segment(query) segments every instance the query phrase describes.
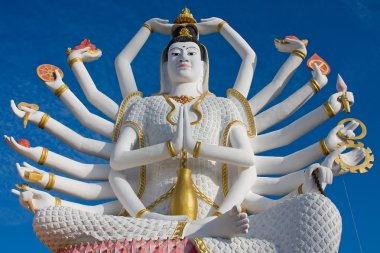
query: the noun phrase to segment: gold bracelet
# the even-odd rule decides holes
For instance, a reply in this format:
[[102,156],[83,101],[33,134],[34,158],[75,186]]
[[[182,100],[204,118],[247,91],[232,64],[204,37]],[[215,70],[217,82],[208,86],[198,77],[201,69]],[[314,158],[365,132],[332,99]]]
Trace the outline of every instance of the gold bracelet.
[[36,181],[41,181],[43,177],[44,176],[40,173],[35,171],[25,171],[24,175],[26,179]]
[[311,78],[310,81],[309,81],[315,93],[318,93],[321,89],[318,83],[315,79]]
[[323,107],[326,113],[329,117],[330,118],[334,117],[336,115],[333,108],[332,107],[328,102],[327,100],[323,105]]
[[227,22],[225,21],[223,21],[219,23],[217,27],[217,32],[220,32],[222,28]]
[[297,191],[299,195],[302,195],[303,193],[302,186],[304,185],[303,184],[299,185],[299,186]]
[[61,206],[61,199],[59,197],[55,197],[55,206]]
[[71,69],[73,65],[73,64],[77,62],[82,62],[82,58],[81,57],[78,57],[74,58],[70,60],[69,61],[69,65]]
[[38,127],[42,129],[44,129],[45,126],[50,117],[49,115],[45,113],[42,117],[39,123],[38,122]]
[[292,54],[300,57],[301,58],[303,59],[301,60],[305,60],[306,56],[305,53],[301,52],[303,51],[298,50],[294,50],[293,52],[292,50]]
[[175,157],[176,156],[176,152],[174,148],[173,144],[171,140],[170,140],[168,141],[167,142],[167,147],[171,156],[171,157]]
[[146,23],[144,23],[143,26],[148,29],[152,34],[153,31],[153,27],[150,25]]
[[46,190],[50,190],[54,187],[55,181],[55,174],[50,172],[47,174],[49,174],[49,178],[48,182],[45,187]]
[[38,164],[43,165],[46,161],[48,154],[48,150],[47,148],[43,148],[41,154],[39,161],[38,159]]
[[60,97],[65,91],[69,89],[67,85],[66,84],[62,84],[55,92],[55,95],[58,97]]
[[199,156],[200,149],[201,143],[200,141],[197,141],[194,148],[193,155],[194,158],[198,158]]
[[326,156],[330,154],[331,152],[328,147],[325,139],[321,139],[323,140],[319,140],[321,141],[319,142],[321,150],[323,154],[324,155]]
[[224,213],[218,212],[220,211],[216,211],[210,216],[220,216]]
[[135,217],[137,218],[141,218],[144,214],[149,213],[151,212],[147,209],[143,209],[141,210],[137,213]]

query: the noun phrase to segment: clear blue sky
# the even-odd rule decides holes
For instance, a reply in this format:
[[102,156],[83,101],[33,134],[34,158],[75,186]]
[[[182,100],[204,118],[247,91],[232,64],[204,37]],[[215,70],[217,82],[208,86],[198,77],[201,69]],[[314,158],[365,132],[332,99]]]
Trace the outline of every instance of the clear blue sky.
[[[378,108],[379,78],[380,4],[378,0],[312,1],[194,1],[50,1],[44,0],[26,1],[3,1],[0,10],[0,89],[0,119],[1,133],[18,137],[27,137],[35,147],[41,145],[74,159],[85,162],[94,162],[93,158],[74,151],[31,124],[24,131],[21,121],[12,114],[8,101],[13,98],[17,102],[25,101],[39,104],[41,109],[85,136],[102,139],[80,125],[62,103],[45,86],[36,76],[34,68],[43,63],[50,63],[61,67],[65,74],[64,80],[91,111],[98,113],[85,99],[66,62],[65,49],[76,45],[84,38],[90,38],[103,52],[103,57],[87,66],[98,88],[118,102],[121,98],[113,65],[114,58],[144,22],[150,18],[157,17],[173,20],[184,6],[189,7],[197,19],[216,16],[227,20],[247,41],[257,53],[258,61],[250,96],[256,93],[273,78],[276,72],[287,56],[276,51],[273,45],[273,39],[291,35],[309,39],[309,56],[316,52],[328,61],[332,69],[327,86],[290,119],[276,128],[286,125],[324,102],[335,90],[336,75],[340,72],[354,95],[356,102],[350,116],[360,119],[367,124],[369,133],[364,141],[376,154],[380,138],[375,131],[380,128]],[[13,185],[20,182],[14,164],[28,160],[11,151],[2,140],[0,147],[0,182],[0,217],[1,239],[3,251],[17,244],[17,251],[49,252],[34,235],[32,228],[32,215],[19,206],[17,198],[9,193]],[[363,252],[378,252],[379,207],[378,200],[380,176],[376,164],[371,171],[363,175],[348,175],[344,177],[363,250]],[[209,50],[211,67],[210,90],[223,97],[226,89],[232,86],[240,64],[240,59],[224,39],[216,34],[200,38]],[[147,96],[159,89],[159,55],[168,38],[154,33],[133,63],[133,70],[139,87]],[[334,184],[327,189],[327,193],[340,210],[343,218],[343,233],[340,252],[361,252],[344,189],[342,178],[335,178]],[[273,155],[286,155],[319,140],[346,115],[343,113],[321,126],[293,144],[272,152]],[[277,102],[287,97],[310,78],[310,73],[303,63]]]

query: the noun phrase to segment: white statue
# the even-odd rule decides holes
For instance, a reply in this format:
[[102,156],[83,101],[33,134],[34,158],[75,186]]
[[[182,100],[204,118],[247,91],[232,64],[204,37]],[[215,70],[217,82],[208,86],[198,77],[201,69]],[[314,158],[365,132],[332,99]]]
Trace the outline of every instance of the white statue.
[[[124,100],[120,106],[97,89],[83,63],[96,60],[102,55],[100,50],[94,51],[87,47],[69,52],[68,61],[89,102],[111,119],[108,120],[91,113],[65,85],[57,70],[55,81],[46,83],[49,89],[57,95],[84,126],[110,139],[115,143],[103,142],[84,137],[42,112],[25,106],[19,108],[11,101],[12,110],[20,118],[26,118],[80,152],[103,158],[106,164],[83,164],[41,147],[25,147],[17,143],[13,137],[4,137],[9,146],[26,157],[74,178],[49,173],[25,163],[16,166],[21,178],[37,186],[87,200],[118,199],[93,206],[62,200],[42,191],[23,185],[23,192],[11,190],[19,196],[21,205],[30,210],[37,211],[34,226],[37,236],[54,252],[68,245],[91,240],[119,240],[146,237],[187,236],[197,248],[208,247],[217,252],[228,248],[231,242],[222,238],[233,238],[235,243],[262,252],[290,251],[298,247],[296,231],[293,245],[287,237],[288,223],[273,214],[275,209],[296,217],[313,203],[324,204],[329,212],[315,215],[339,219],[331,231],[337,235],[323,242],[333,253],[338,249],[340,237],[339,214],[331,202],[320,194],[327,184],[331,184],[334,176],[345,172],[334,161],[339,154],[347,164],[356,165],[364,158],[366,152],[360,148],[341,154],[346,148],[336,146],[345,141],[344,137],[352,137],[358,125],[356,121],[332,129],[326,138],[285,157],[261,156],[257,154],[291,143],[342,110],[341,92],[331,95],[327,102],[284,128],[263,134],[259,134],[291,115],[327,83],[327,78],[315,64],[310,81],[281,103],[262,111],[265,106],[280,94],[295,71],[306,56],[306,46],[302,40],[287,38],[286,43],[276,42],[275,46],[280,52],[291,53],[272,81],[250,100],[246,100],[256,65],[256,56],[253,50],[233,28],[219,18],[203,19],[197,24],[186,8],[173,24],[158,18],[148,20],[116,58],[115,63],[117,75]],[[207,50],[199,41],[198,36],[219,32],[231,45],[243,60],[234,85],[227,93],[227,98],[215,97],[208,89],[209,68]],[[161,56],[161,89],[158,95],[143,97],[138,90],[130,64],[153,31],[173,37]],[[76,224],[77,229],[70,227],[69,222],[55,223],[46,218],[59,215],[68,221],[78,216],[86,216],[89,221],[113,227],[110,231],[88,230]],[[267,221],[279,227],[272,233],[263,225]],[[354,104],[354,95],[348,91],[346,97],[350,104]],[[276,201],[265,196],[284,196]],[[327,155],[321,165],[314,162]],[[279,174],[285,175],[280,177],[260,176]],[[123,213],[131,217],[115,217]],[[248,217],[244,209],[255,216]],[[81,180],[98,180],[89,183]]]

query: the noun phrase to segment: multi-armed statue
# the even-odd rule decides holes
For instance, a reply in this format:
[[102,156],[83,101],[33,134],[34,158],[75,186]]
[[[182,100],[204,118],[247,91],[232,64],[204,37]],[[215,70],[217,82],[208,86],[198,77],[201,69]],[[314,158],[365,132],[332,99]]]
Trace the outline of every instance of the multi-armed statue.
[[[6,135],[5,141],[17,152],[32,160],[62,173],[58,175],[38,169],[26,163],[16,166],[21,178],[37,186],[86,200],[113,200],[95,205],[86,205],[63,200],[44,191],[21,185],[22,192],[12,190],[26,209],[36,212],[33,226],[38,237],[53,251],[83,242],[149,239],[187,237],[200,252],[222,252],[239,248],[248,252],[336,252],[339,246],[341,231],[341,218],[335,206],[323,195],[325,186],[332,183],[334,175],[343,174],[342,165],[356,166],[370,153],[359,147],[343,154],[347,140],[355,136],[354,130],[360,125],[354,120],[346,125],[341,124],[331,130],[327,137],[303,149],[284,157],[260,156],[259,153],[288,145],[333,116],[354,103],[353,93],[342,91],[331,95],[324,104],[283,128],[272,132],[260,133],[285,119],[297,110],[327,83],[327,78],[316,64],[312,65],[312,77],[308,82],[288,98],[264,111],[265,106],[280,94],[307,54],[305,41],[292,37],[274,41],[276,48],[289,56],[272,81],[251,99],[247,99],[256,64],[256,53],[229,24],[218,18],[203,19],[198,24],[188,9],[184,9],[172,25],[166,20],[155,18],[147,21],[117,57],[115,63],[123,100],[120,106],[97,89],[84,64],[98,59],[102,52],[86,40],[83,45],[67,52],[69,64],[88,101],[112,120],[107,120],[90,112],[62,81],[62,73],[57,70],[48,77],[49,72],[39,71],[49,89],[56,94],[84,126],[112,140],[108,142],[85,138],[37,108],[25,103],[18,106],[11,100],[11,107],[17,116],[38,126],[78,151],[105,159],[105,164],[84,164],[58,154],[44,147],[25,147]],[[227,91],[227,97],[217,97],[209,91],[209,65],[207,49],[199,40],[199,35],[220,33],[231,45],[243,60],[233,88]],[[172,37],[161,56],[161,88],[157,95],[145,97],[139,91],[130,65],[153,31]],[[284,196],[272,200],[269,196]],[[325,156],[321,163],[313,163]],[[284,175],[279,177],[261,175]]]

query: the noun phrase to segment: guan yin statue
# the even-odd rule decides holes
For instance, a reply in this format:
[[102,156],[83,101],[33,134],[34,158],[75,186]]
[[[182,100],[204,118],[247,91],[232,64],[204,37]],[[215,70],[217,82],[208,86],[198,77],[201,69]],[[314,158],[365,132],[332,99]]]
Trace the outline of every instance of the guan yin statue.
[[[338,92],[330,96],[325,103],[283,128],[262,134],[266,130],[290,116],[326,85],[330,68],[322,58],[315,54],[306,62],[311,71],[310,80],[282,102],[263,110],[274,99],[280,94],[295,71],[306,57],[307,40],[301,40],[294,36],[287,36],[274,42],[278,51],[290,54],[272,81],[253,97],[247,99],[256,64],[256,53],[228,23],[219,18],[208,18],[197,22],[186,7],[172,24],[165,20],[154,18],[147,21],[116,58],[115,65],[123,100],[119,105],[97,89],[84,64],[98,59],[102,53],[87,39],[73,49],[67,49],[67,60],[88,101],[103,113],[108,119],[95,115],[88,110],[62,80],[63,72],[53,65],[45,64],[37,67],[37,74],[83,125],[111,141],[105,142],[84,137],[42,111],[34,104],[10,102],[13,111],[26,125],[29,121],[78,151],[104,159],[104,164],[84,164],[42,147],[31,147],[27,140],[4,136],[6,142],[13,150],[38,163],[61,173],[56,175],[25,163],[15,165],[22,179],[36,186],[86,200],[109,200],[97,205],[87,205],[64,200],[25,184],[18,185],[12,192],[18,196],[21,206],[35,213],[33,225],[37,237],[54,252],[338,252],[342,229],[341,217],[338,210],[325,194],[324,188],[333,181],[333,177],[349,172],[366,172],[374,160],[371,150],[358,141],[367,133],[363,122],[350,118],[341,122],[321,140],[285,157],[263,155],[259,153],[288,145],[330,118],[344,110],[348,113],[354,102],[354,94],[348,91],[343,79],[338,75],[337,87]],[[209,91],[209,62],[207,49],[200,41],[200,36],[219,32],[237,52],[242,61],[234,86],[226,91],[226,97],[218,97]],[[172,36],[162,52],[160,64],[160,93],[145,97],[138,90],[131,66],[133,60],[153,32]],[[362,132],[358,137],[353,131],[360,126]]]

